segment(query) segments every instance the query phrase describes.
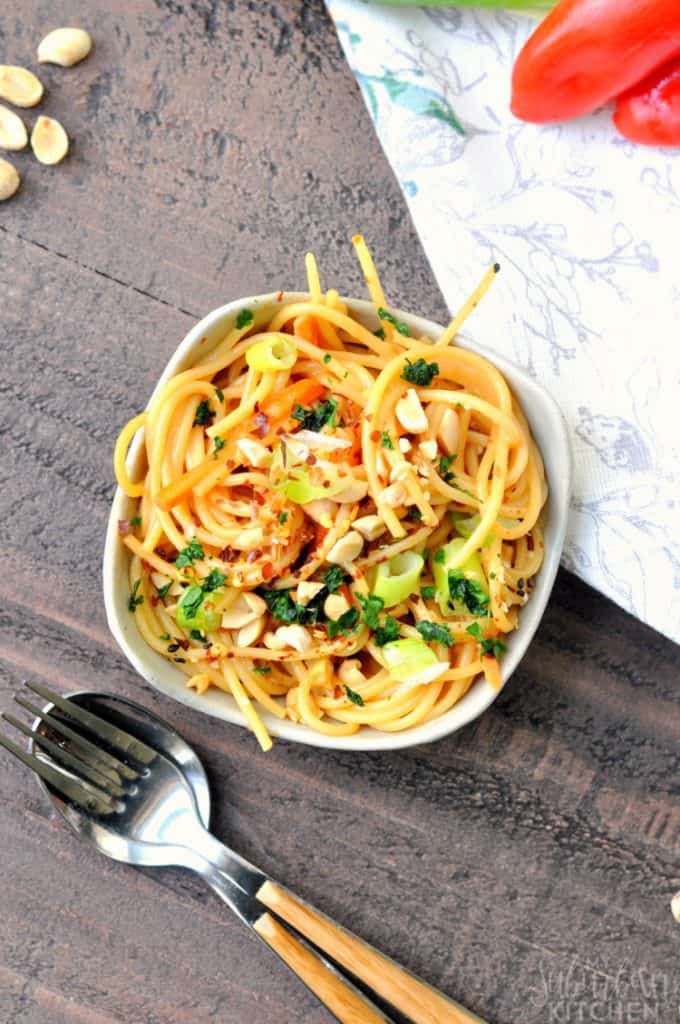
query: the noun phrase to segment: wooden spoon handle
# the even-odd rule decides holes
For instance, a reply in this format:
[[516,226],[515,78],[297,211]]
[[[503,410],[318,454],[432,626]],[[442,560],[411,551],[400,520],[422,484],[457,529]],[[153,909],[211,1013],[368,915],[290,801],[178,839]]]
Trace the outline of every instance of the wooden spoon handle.
[[[265,881],[257,893],[257,899],[293,927],[315,945],[416,1024],[485,1024],[482,1020],[408,972],[399,965],[313,908],[301,902],[284,889],[270,881]],[[289,960],[273,942],[282,941],[278,935],[272,943],[266,933],[275,922],[267,913],[255,925],[255,929],[292,966]],[[365,1003],[362,1016],[343,1015],[334,1009],[336,1016],[348,1024],[372,1024],[376,1017],[367,1015]],[[309,968],[318,971],[317,961],[311,955]],[[307,976],[303,975],[305,981],[312,987]],[[329,971],[330,978],[340,981]]]
[[266,911],[255,922],[253,926],[258,935],[272,948],[342,1024],[385,1024],[386,1018],[372,1007],[361,995],[325,966],[311,951],[306,948],[285,928]]

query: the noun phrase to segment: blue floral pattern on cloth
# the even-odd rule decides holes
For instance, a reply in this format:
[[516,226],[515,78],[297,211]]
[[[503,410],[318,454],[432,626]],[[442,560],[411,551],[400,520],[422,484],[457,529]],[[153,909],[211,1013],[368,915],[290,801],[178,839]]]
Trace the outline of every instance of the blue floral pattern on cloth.
[[[341,41],[450,309],[454,312],[490,261],[499,260],[503,269],[488,299],[476,311],[468,329],[476,340],[528,369],[559,400],[572,430],[576,476],[564,565],[628,610],[676,640],[680,640],[680,275],[676,248],[680,221],[680,152],[636,146],[616,135],[609,108],[568,124],[537,126],[520,123],[508,112],[512,62],[535,24],[525,17],[499,11],[384,7],[357,0],[326,0]],[[371,225],[357,225],[369,236]],[[372,239],[379,257],[380,239]]]

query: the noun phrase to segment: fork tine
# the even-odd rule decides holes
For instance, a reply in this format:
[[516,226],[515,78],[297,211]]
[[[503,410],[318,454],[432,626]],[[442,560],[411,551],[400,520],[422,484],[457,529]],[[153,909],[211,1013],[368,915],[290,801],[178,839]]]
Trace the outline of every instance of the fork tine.
[[155,750],[129,734],[96,715],[82,708],[74,702],[65,699],[47,687],[26,680],[25,684],[29,689],[51,702],[73,719],[77,721],[95,736],[144,765],[148,765],[158,756]]
[[140,777],[139,773],[71,728],[60,718],[55,717],[39,708],[21,695],[15,694],[14,699],[20,706],[41,720],[52,729],[66,737],[86,752],[90,762],[104,775],[112,777],[114,782],[121,777],[129,781],[135,781]]
[[106,814],[115,811],[115,803],[109,795],[96,787],[89,784],[87,787],[46,762],[30,754],[20,746],[0,733],[0,745],[16,757],[69,800],[90,813]]
[[9,713],[1,712],[1,717],[11,725],[29,738],[33,739],[40,747],[46,751],[59,763],[71,769],[78,775],[111,795],[119,798],[125,796],[125,791],[120,784],[120,779],[116,780],[104,775],[96,769],[73,755],[66,749],[60,746],[39,733],[33,732],[29,726]]

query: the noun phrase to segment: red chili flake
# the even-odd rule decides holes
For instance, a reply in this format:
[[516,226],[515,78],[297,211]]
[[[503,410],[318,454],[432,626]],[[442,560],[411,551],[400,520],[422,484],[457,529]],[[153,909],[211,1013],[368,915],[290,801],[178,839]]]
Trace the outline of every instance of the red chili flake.
[[330,481],[326,480],[325,479],[322,483],[322,487],[325,489],[329,488],[330,486]]
[[187,650],[190,646],[188,641],[184,638],[173,637],[174,642],[176,642],[183,650]]
[[255,418],[255,423],[258,435],[264,437],[268,433],[269,425],[268,417],[263,412],[258,412]]
[[226,463],[227,468],[229,469],[233,469],[235,465],[235,461],[232,459],[228,459]]
[[120,536],[125,536],[131,533],[132,529],[131,525],[129,520],[125,519],[119,519],[118,522],[118,532]]
[[141,560],[141,564],[145,571],[150,574],[150,573],[154,571],[153,567],[150,563],[145,560]]
[[226,562],[230,562],[234,560],[235,556],[235,552],[233,548],[228,544],[218,555],[219,558]]
[[286,432],[286,428],[282,426],[281,426],[276,429],[276,433],[279,437],[280,436]]
[[262,555],[262,551],[260,549],[256,549],[250,552],[249,552],[246,558],[246,562],[250,564],[256,561]]
[[312,453],[310,453],[306,458],[305,460],[306,464],[311,466],[315,465],[317,461],[316,456]]
[[152,606],[156,607],[158,605],[159,601],[158,597],[156,595],[152,595],[150,601],[151,599],[151,602]]
[[376,443],[380,440],[381,436],[380,432],[376,430],[375,430],[370,433],[370,438],[372,442]]
[[280,303],[281,302],[283,298],[284,292],[283,290],[280,290],[277,295],[277,299],[276,301]]
[[200,345],[204,344],[206,341],[207,339],[204,335],[204,337],[200,339],[199,344]]
[[336,700],[341,698],[343,694],[341,687],[337,684],[334,688],[333,695]]
[[528,551],[534,551],[534,539],[532,533],[528,533],[526,537]]
[[274,573],[274,568],[271,562],[265,562],[261,568],[261,573],[263,580],[267,581],[273,577]]
[[253,491],[253,498],[256,504],[261,505],[265,503],[265,497],[262,493],[258,491]]

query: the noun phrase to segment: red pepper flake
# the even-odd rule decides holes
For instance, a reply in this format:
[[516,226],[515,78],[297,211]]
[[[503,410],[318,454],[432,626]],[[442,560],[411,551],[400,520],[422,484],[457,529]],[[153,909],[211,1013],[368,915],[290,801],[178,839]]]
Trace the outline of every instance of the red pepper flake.
[[153,567],[150,563],[145,560],[142,560],[141,563],[142,566],[145,571],[150,574],[154,571]]
[[335,685],[333,693],[334,699],[338,700],[342,698],[343,693],[341,688],[339,685]]
[[380,440],[381,436],[380,432],[376,430],[375,430],[371,432],[370,436],[370,440],[375,443],[376,443]]
[[233,469],[235,465],[235,461],[232,459],[228,459],[226,462],[226,467],[229,469]]
[[158,597],[156,595],[152,595],[150,601],[151,599],[151,602],[152,606],[156,607],[158,605],[159,601]]
[[261,568],[261,573],[263,580],[267,581],[273,577],[274,573],[274,568],[271,562],[265,562]]
[[265,498],[262,493],[258,491],[253,491],[253,498],[256,504],[261,505],[265,503]]
[[249,552],[246,558],[247,563],[251,564],[261,557],[262,553],[261,549],[256,549]]
[[131,533],[132,529],[131,525],[129,520],[125,519],[118,519],[118,532],[120,536],[125,536]]
[[199,344],[200,345],[204,344],[208,338],[205,336],[200,339]]
[[312,453],[310,453],[306,458],[305,460],[306,464],[311,466],[315,465],[317,461],[316,456]]
[[531,532],[526,535],[527,547],[529,551],[534,551],[534,539]]
[[284,292],[283,290],[280,290],[277,295],[277,297],[276,301],[280,303],[281,302],[283,298]]
[[222,560],[226,562],[230,562],[234,560],[235,556],[235,552],[233,548],[229,545],[228,545],[220,551],[218,557]]

